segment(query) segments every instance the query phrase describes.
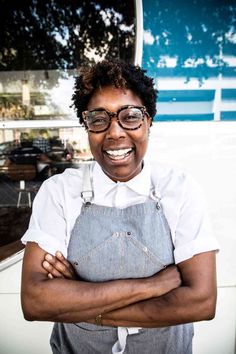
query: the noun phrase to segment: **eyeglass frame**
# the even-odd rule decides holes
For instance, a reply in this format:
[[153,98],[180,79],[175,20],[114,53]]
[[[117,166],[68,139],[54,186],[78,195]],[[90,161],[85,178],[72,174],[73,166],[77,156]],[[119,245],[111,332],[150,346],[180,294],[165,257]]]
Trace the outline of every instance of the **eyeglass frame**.
[[[145,106],[127,105],[120,107],[116,112],[114,112],[110,111],[103,108],[96,108],[92,110],[87,110],[82,112],[82,115],[86,129],[90,132],[97,134],[102,133],[106,131],[110,128],[113,116],[117,118],[117,121],[120,127],[125,130],[131,131],[139,129],[141,127],[144,120],[145,116],[150,117],[150,116],[147,111]],[[136,108],[141,110],[143,116],[141,122],[139,126],[135,128],[127,128],[123,127],[120,121],[118,116],[121,111],[129,108]],[[86,114],[87,114],[95,111],[104,111],[108,114],[109,118],[110,118],[109,123],[106,129],[99,131],[90,130],[88,127],[86,120]]]

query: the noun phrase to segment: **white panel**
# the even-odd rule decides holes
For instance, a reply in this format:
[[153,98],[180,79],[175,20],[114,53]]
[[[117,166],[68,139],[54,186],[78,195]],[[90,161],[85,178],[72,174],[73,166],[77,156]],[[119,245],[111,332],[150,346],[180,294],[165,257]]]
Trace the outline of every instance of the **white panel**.
[[236,100],[222,100],[221,103],[221,111],[236,111]]
[[0,121],[0,129],[11,129],[16,128],[14,129],[27,128],[47,128],[68,127],[80,127],[80,125],[78,119],[69,119],[57,120],[51,119],[53,120],[15,120],[17,121],[12,120]]
[[232,288],[222,288],[218,290],[218,302],[216,316],[214,320],[205,322],[199,322],[194,324],[195,330],[195,334],[193,344],[193,354],[235,354],[235,345],[236,323],[236,287]]
[[136,29],[135,48],[135,57],[134,64],[137,65],[141,66],[142,61],[143,45],[143,11],[142,0],[135,0],[135,6],[136,14],[135,12],[136,18]]
[[[18,293],[20,292],[21,280],[21,275],[22,261],[18,261],[18,262],[9,267],[5,269],[0,271],[0,294],[14,293]],[[22,255],[23,257],[23,253],[22,251]],[[1,264],[2,265],[3,261]]]
[[49,345],[49,341],[52,325],[51,323],[45,322],[28,322],[24,320],[21,309],[20,302],[20,296],[17,294],[0,294],[0,311],[1,315],[0,320],[0,354],[51,354],[51,350]]
[[205,194],[214,234],[220,244],[221,249],[217,257],[217,270],[219,290],[218,295],[218,301],[216,317],[214,321],[195,323],[194,354],[235,354],[236,318],[236,259],[235,255],[236,245],[236,190],[235,186],[236,176],[236,122],[161,122],[155,123],[151,129],[150,144],[148,154],[151,160],[158,160],[181,168],[190,173],[200,184]]
[[158,114],[205,114],[212,113],[212,101],[199,101],[195,102],[160,102],[157,104],[157,108]]
[[220,286],[236,286],[236,259],[235,255],[236,245],[236,190],[235,186],[236,176],[236,122],[211,122],[166,122],[154,123],[151,129],[150,142],[148,154],[151,160],[158,160],[181,168],[190,173],[200,184],[205,194],[207,202],[209,214],[212,222],[213,232],[220,244],[221,250],[217,257],[218,282]]
[[[188,90],[188,89],[192,90],[213,89],[217,88],[218,82],[218,78],[210,78],[206,80],[200,85],[199,83],[199,79],[197,78],[191,78],[187,83],[185,77],[176,78],[174,77],[168,77],[164,78],[158,78],[157,81],[157,85],[159,90],[170,90],[170,88],[173,90]],[[236,88],[236,82],[235,78],[231,77],[233,78],[222,78],[221,83],[221,88],[232,89]]]

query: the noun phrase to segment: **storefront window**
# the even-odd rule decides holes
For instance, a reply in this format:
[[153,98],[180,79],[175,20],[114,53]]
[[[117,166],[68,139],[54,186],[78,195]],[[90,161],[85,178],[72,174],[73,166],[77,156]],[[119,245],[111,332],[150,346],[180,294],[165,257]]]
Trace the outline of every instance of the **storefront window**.
[[42,182],[52,175],[63,172],[67,167],[78,168],[91,157],[84,128],[79,126],[78,119],[70,107],[74,81],[77,71],[81,66],[106,58],[116,57],[134,63],[135,49],[135,2],[117,2],[100,0],[92,2],[76,0],[67,2],[30,0],[31,1],[3,1],[0,17],[1,40],[0,45],[0,235],[0,260],[9,254],[9,247],[15,252],[16,248],[22,247],[19,240],[28,226],[32,202]]

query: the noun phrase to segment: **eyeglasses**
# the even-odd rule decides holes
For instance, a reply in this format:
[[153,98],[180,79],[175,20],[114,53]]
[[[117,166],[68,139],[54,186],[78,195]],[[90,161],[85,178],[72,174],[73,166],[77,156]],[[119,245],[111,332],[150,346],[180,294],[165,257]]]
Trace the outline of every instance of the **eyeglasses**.
[[82,114],[85,124],[85,125],[89,132],[98,133],[104,132],[110,128],[111,122],[112,117],[117,117],[117,122],[123,129],[128,130],[135,130],[140,128],[144,119],[145,115],[149,116],[144,106],[138,106],[129,105],[121,107],[117,112],[111,112],[102,108],[95,109],[90,111],[86,111],[82,112]]

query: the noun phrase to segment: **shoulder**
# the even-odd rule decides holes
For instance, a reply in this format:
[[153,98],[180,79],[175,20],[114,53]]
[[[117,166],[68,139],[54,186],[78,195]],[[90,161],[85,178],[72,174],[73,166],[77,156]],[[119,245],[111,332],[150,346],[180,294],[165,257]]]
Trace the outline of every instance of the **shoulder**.
[[161,199],[165,207],[166,206],[171,206],[171,211],[174,207],[176,213],[176,210],[182,210],[187,208],[194,209],[205,209],[206,200],[202,189],[198,182],[187,172],[177,167],[165,165],[158,163],[152,164],[151,172],[151,176],[154,189],[156,193]]
[[156,162],[151,164],[151,178],[155,188],[162,194],[160,195],[165,195],[171,193],[175,193],[181,194],[184,192],[196,187],[198,184],[189,173],[174,166],[175,167],[165,164]]
[[49,195],[53,195],[54,198],[59,198],[63,197],[63,199],[66,197],[75,197],[80,194],[82,186],[83,175],[82,170],[81,168],[77,169],[71,168],[67,168],[63,173],[55,175],[49,178],[45,181],[43,183],[40,189],[41,194],[44,193],[49,193]]
[[64,172],[54,175],[46,180],[44,183],[48,184],[53,183],[59,184],[62,183],[70,183],[75,181],[79,181],[82,180],[82,170],[81,168],[75,169],[77,168],[66,168]]

